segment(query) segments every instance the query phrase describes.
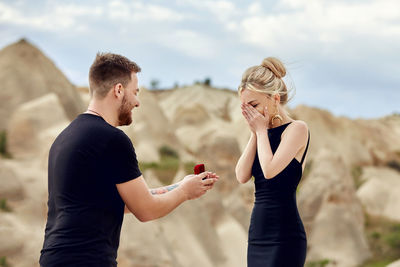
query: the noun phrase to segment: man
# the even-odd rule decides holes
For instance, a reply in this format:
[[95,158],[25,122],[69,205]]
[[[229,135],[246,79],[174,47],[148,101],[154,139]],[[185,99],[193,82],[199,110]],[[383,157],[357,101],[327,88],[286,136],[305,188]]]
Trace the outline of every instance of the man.
[[129,125],[132,121],[132,109],[140,106],[137,96],[139,92],[137,74],[141,69],[137,64],[120,55],[106,53],[97,55],[90,69],[89,77],[91,101],[86,112],[78,116],[55,140],[50,150],[48,169],[48,217],[43,248],[41,252],[40,263],[42,267],[61,266],[116,266],[117,251],[124,211],[133,213],[141,222],[152,220],[166,215],[186,200],[200,197],[211,188],[218,178],[215,173],[207,172],[197,175],[188,175],[182,181],[170,186],[149,190],[145,181],[138,167],[135,151],[129,138],[116,126]]

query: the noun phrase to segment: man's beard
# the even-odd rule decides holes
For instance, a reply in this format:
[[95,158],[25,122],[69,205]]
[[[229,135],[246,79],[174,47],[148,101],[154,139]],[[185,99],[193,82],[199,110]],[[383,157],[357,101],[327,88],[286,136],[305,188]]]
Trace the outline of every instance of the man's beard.
[[128,125],[130,125],[132,122],[131,109],[131,107],[127,101],[125,95],[122,100],[122,103],[120,107],[118,112],[119,112],[118,116],[119,122],[119,126]]

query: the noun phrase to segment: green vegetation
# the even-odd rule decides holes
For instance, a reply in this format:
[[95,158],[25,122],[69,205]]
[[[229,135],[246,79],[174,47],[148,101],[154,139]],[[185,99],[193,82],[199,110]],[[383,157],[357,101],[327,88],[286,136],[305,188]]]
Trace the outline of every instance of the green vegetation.
[[206,77],[204,81],[204,85],[210,87],[211,85],[211,78],[207,77]]
[[306,161],[306,162],[303,173],[302,178],[302,179],[306,179],[306,178],[309,174],[311,170],[312,166],[313,160],[308,160],[310,161]]
[[7,132],[5,130],[1,130],[3,131],[0,131],[0,155],[5,158],[11,158],[11,154],[8,152],[7,147]]
[[364,267],[385,267],[393,261],[391,260],[384,260],[380,261],[371,262],[361,265]]
[[363,181],[361,180],[362,172],[363,174],[362,167],[358,165],[354,165],[351,169],[351,175],[352,175],[355,187],[357,189],[362,185]]
[[211,78],[207,77],[204,80],[204,81],[195,80],[194,83],[194,85],[204,85],[208,87],[212,87],[211,86],[212,83]]
[[143,171],[149,169],[153,170],[160,181],[162,183],[165,185],[171,184],[178,170],[180,162],[178,153],[173,149],[167,146],[163,146],[159,148],[159,153],[161,157],[160,162],[139,163],[139,168]]
[[388,219],[380,217],[373,216],[366,214],[365,226],[367,239],[372,253],[372,258],[362,265],[364,267],[382,267],[400,258],[400,223],[392,221]]
[[159,148],[159,153],[162,159],[163,158],[167,158],[169,157],[179,159],[179,155],[175,150],[168,146],[165,145]]
[[8,206],[7,201],[6,199],[1,199],[0,202],[0,210],[6,212],[8,212],[12,211],[10,207]]
[[324,267],[330,263],[331,261],[328,259],[324,259],[322,260],[309,262],[304,266],[309,267]]
[[384,236],[383,237],[386,243],[393,249],[398,251],[400,255],[400,224],[395,224],[391,226],[390,226],[389,230],[391,231]]
[[194,166],[197,164],[193,162],[186,162],[185,161],[184,166],[185,173],[190,174],[194,173]]
[[160,81],[156,79],[152,79],[150,82],[150,89],[154,90],[159,89]]
[[6,256],[2,256],[1,258],[0,256],[0,266],[3,267],[8,267],[10,266],[7,262]]

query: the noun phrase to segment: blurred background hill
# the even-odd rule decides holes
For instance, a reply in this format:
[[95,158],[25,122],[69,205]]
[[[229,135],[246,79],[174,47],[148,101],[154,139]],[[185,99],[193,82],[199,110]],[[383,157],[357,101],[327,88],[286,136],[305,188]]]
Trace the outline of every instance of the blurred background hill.
[[[125,215],[118,258],[120,267],[166,266],[233,267],[246,266],[247,233],[252,205],[254,189],[251,182],[241,186],[235,179],[234,166],[249,137],[249,131],[240,111],[240,103],[236,92],[214,88],[206,81],[167,90],[149,90],[143,87],[139,96],[141,107],[134,111],[134,124],[122,128],[132,140],[145,178],[151,187],[172,183],[192,171],[193,165],[202,161],[209,170],[217,172],[221,177],[215,189],[199,199],[185,203],[170,215],[153,222],[141,223],[131,215]],[[373,119],[353,119],[335,116],[326,110],[299,104],[289,111],[294,119],[303,120],[309,125],[311,140],[306,167],[297,195],[299,210],[305,224],[308,238],[307,266],[385,266],[400,258],[400,114],[393,114]],[[27,41],[23,39],[0,50],[0,192],[0,266],[36,266],[43,240],[47,208],[47,156],[51,143],[76,115],[85,111],[89,99],[88,88],[74,86],[46,55]]]

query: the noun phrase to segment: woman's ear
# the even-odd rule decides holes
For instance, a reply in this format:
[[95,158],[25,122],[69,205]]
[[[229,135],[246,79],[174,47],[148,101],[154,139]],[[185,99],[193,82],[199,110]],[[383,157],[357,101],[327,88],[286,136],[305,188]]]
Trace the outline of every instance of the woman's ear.
[[275,94],[274,96],[274,100],[275,104],[279,104],[280,102],[280,95],[279,94]]

